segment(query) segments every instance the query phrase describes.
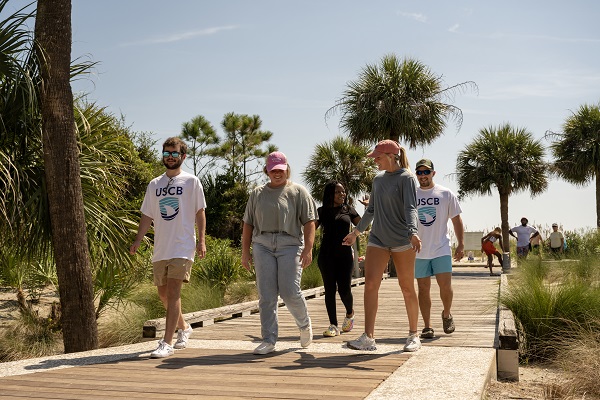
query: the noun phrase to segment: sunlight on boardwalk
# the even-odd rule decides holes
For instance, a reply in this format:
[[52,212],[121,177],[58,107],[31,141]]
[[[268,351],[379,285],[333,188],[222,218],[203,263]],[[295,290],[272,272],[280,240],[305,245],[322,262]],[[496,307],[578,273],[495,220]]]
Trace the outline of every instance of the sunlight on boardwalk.
[[[280,338],[275,352],[266,356],[256,356],[250,353],[260,341],[260,323],[258,314],[223,321],[211,326],[195,329],[188,349],[177,351],[173,357],[156,360],[147,358],[156,341],[140,344],[144,349],[135,353],[120,351],[129,358],[103,363],[102,356],[82,355],[80,365],[77,358],[62,364],[74,367],[54,369],[53,364],[40,359],[33,360],[30,367],[0,379],[0,399],[116,399],[123,398],[186,399],[190,398],[215,399],[363,399],[367,397],[379,399],[418,398],[438,390],[448,394],[461,388],[470,377],[477,375],[477,385],[483,390],[482,382],[489,373],[489,358],[478,364],[475,356],[483,351],[487,354],[493,352],[498,284],[499,277],[491,277],[484,267],[458,267],[453,278],[454,294],[453,312],[457,331],[450,335],[443,334],[440,315],[441,309],[437,285],[432,280],[432,320],[437,338],[423,341],[424,349],[412,354],[403,353],[402,348],[408,331],[407,320],[401,293],[395,278],[383,280],[380,291],[380,304],[376,325],[377,351],[372,353],[355,352],[346,348],[345,342],[360,335],[363,330],[363,285],[354,288],[356,318],[354,331],[332,338],[323,338],[322,331],[329,325],[323,297],[311,298],[308,303],[314,331],[314,343],[307,349],[300,349],[298,329],[286,308],[280,308]],[[444,388],[436,375],[422,368],[438,368],[449,361],[452,365],[451,379],[444,379],[449,388]],[[415,386],[404,381],[417,373],[426,387],[419,388],[420,396],[398,391]],[[477,391],[468,388],[468,396],[460,392],[452,399],[477,398]],[[344,310],[338,301],[338,319],[342,321]],[[445,356],[448,351],[465,359]],[[110,348],[93,352],[108,354]],[[91,359],[98,363],[81,366]]]
[[406,360],[407,356],[399,354],[317,354],[290,352],[279,352],[266,357],[257,357],[247,352],[197,349],[189,349],[162,360],[142,358],[34,374],[20,375],[0,380],[1,387],[0,398],[58,398],[67,399],[84,398],[88,399],[103,398],[199,398],[244,399],[253,398],[292,399],[320,399],[330,396],[337,399],[363,399]]

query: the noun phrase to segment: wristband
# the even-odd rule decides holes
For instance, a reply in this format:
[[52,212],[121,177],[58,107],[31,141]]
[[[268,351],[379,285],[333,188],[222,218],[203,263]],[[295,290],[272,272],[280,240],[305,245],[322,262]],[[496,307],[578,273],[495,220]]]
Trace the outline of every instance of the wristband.
[[[356,237],[358,238],[360,234],[360,231],[354,230],[352,232],[355,236]],[[357,232],[359,233],[356,233]]]

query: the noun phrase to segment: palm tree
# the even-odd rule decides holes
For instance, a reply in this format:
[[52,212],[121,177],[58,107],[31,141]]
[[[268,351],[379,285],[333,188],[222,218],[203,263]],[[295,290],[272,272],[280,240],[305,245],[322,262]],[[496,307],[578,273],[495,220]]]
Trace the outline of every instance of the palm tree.
[[555,160],[551,170],[561,178],[573,184],[582,186],[587,184],[595,178],[596,182],[596,195],[597,227],[600,228],[600,103],[596,105],[582,105],[577,112],[567,118],[563,126],[563,133],[550,133],[558,139],[552,143],[550,147]]
[[350,82],[342,97],[326,112],[326,118],[339,111],[341,114],[340,127],[347,132],[355,143],[371,143],[386,139],[407,142],[410,148],[415,148],[419,145],[430,144],[443,133],[448,119],[454,119],[459,129],[462,123],[462,111],[457,107],[444,101],[453,96],[456,91],[463,91],[468,88],[477,89],[475,82],[468,81],[449,87],[443,87],[442,77],[436,75],[425,65],[417,60],[406,58],[400,61],[394,54],[383,56],[380,65],[367,65],[360,74],[358,80]]
[[42,139],[48,200],[52,230],[52,242],[59,284],[64,346],[67,353],[94,349],[98,347],[97,326],[95,313],[93,283],[87,239],[79,159],[79,150],[75,128],[72,91],[70,84],[71,62],[71,0],[38,0],[35,27],[35,34],[42,84],[40,92],[40,108],[42,120]]
[[327,142],[316,145],[314,152],[310,157],[308,165],[302,174],[314,198],[321,199],[325,185],[332,180],[337,180],[343,185],[348,195],[349,203],[353,204],[353,198],[366,191],[370,191],[372,180],[376,173],[376,167],[372,159],[366,157],[370,149],[364,145],[355,145],[348,139],[341,137],[336,137],[331,142]]
[[[27,28],[27,23],[36,13],[19,11],[0,22],[0,262],[6,267],[6,260],[13,260],[13,265],[23,265],[27,275],[23,277],[30,282],[38,264],[49,276],[54,276],[55,265],[59,265],[57,250],[66,258],[81,247],[88,249],[95,289],[92,293],[91,312],[93,327],[97,317],[108,304],[119,300],[131,286],[135,275],[145,272],[137,270],[133,259],[122,250],[128,247],[137,227],[129,207],[145,189],[151,167],[139,159],[131,141],[131,134],[121,121],[95,105],[78,102],[74,105],[72,95],[69,103],[74,122],[77,154],[74,158],[80,167],[77,179],[80,183],[83,200],[85,236],[81,245],[58,249],[53,244],[54,226],[51,222],[48,188],[40,112],[40,63],[36,56],[32,34]],[[70,66],[72,74],[83,73],[90,65],[81,64]],[[79,314],[82,304],[77,296],[69,307]],[[59,152],[62,162],[61,171],[66,170],[66,160],[73,161]],[[61,236],[58,241],[65,245],[71,242],[69,236]],[[76,325],[72,330],[85,331],[74,321],[66,321]],[[8,0],[0,0],[1,12]],[[70,285],[61,280],[58,285]]]
[[458,194],[460,199],[473,194],[484,195],[491,195],[494,186],[498,192],[500,199],[500,209],[504,249],[509,249],[509,236],[508,201],[511,194],[527,190],[534,196],[544,192],[548,185],[547,166],[544,160],[545,150],[539,140],[534,140],[532,134],[523,128],[513,128],[510,124],[506,123],[497,127],[484,128],[479,131],[479,135],[459,153],[457,158]]

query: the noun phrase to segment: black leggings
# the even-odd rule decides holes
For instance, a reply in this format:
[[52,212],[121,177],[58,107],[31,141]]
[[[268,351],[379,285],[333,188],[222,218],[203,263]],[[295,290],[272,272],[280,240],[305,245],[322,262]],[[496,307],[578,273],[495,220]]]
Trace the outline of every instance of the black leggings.
[[336,307],[336,288],[339,293],[342,302],[346,309],[346,314],[349,315],[353,313],[353,298],[351,290],[351,285],[353,265],[353,260],[351,248],[347,246],[336,247],[332,249],[321,248],[318,260],[318,265],[321,272],[324,284],[325,294],[325,302],[330,324],[338,326]]

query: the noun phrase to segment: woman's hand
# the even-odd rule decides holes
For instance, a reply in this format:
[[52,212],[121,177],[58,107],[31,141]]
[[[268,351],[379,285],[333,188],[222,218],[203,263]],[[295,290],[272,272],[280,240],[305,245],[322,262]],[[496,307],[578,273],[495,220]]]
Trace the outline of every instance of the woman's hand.
[[244,268],[249,271],[251,270],[251,259],[252,261],[250,254],[248,253],[243,252],[242,255],[242,259],[241,261]]
[[349,234],[345,236],[342,242],[342,245],[350,246],[354,244],[357,238],[357,236],[352,232],[349,233]]
[[312,262],[312,247],[310,248],[305,247],[302,252],[300,256],[300,260],[302,269],[303,269],[309,266]]
[[411,236],[410,240],[412,248],[416,253],[419,253],[421,249],[421,241],[418,235],[416,234],[415,234]]

